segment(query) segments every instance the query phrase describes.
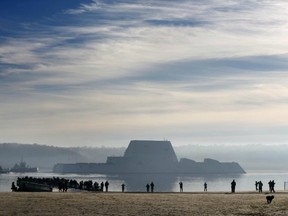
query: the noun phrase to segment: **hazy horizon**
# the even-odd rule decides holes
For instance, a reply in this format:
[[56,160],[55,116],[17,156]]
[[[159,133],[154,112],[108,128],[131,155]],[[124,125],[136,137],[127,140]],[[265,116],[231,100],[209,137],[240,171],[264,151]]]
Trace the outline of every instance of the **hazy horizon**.
[[193,144],[205,145],[276,144],[288,143],[288,81],[287,71],[288,67],[287,14],[288,2],[283,0],[253,0],[241,1],[207,0],[199,1],[181,0],[177,1],[87,0],[55,0],[45,1],[1,0],[0,5],[0,138],[0,142],[36,143],[60,146],[127,146],[131,139],[170,140],[174,146]]
[[0,146],[1,144],[5,144],[30,145],[36,145],[53,147],[58,148],[56,147],[65,148],[127,148],[131,140],[139,140],[160,141],[170,141],[173,147],[179,148],[192,147],[196,146],[203,147],[253,147],[261,146],[270,147],[276,147],[287,146],[288,148],[288,144],[284,143],[274,144],[265,143],[267,144],[256,143],[244,144],[246,143],[240,144],[231,144],[227,143],[227,144],[215,143],[205,144],[201,143],[189,144],[174,145],[174,144],[175,143],[170,140],[166,139],[159,140],[161,139],[133,139],[129,140],[125,143],[120,143],[123,145],[100,145],[96,144],[88,145],[74,145],[60,144],[42,143],[29,143],[9,142],[0,142]]
[[[288,145],[248,145],[244,146],[218,145],[209,146],[197,145],[175,146],[172,143],[177,159],[186,158],[199,162],[202,162],[206,158],[217,160],[221,162],[236,162],[240,164],[244,170],[248,171],[259,170],[272,172],[281,171],[287,172],[287,166],[288,160],[287,155],[288,149]],[[109,147],[105,146],[99,147],[63,147],[43,145],[33,144],[16,144],[9,143],[5,145],[0,143],[0,165],[6,168],[10,168],[23,159],[28,165],[44,168],[51,168],[57,163],[105,163],[108,156],[124,156],[128,144],[124,147]]]

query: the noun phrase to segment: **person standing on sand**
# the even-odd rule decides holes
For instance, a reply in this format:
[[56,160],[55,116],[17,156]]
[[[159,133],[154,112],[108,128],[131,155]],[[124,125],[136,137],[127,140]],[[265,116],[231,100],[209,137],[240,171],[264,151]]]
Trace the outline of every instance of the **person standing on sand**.
[[108,192],[108,189],[109,183],[106,179],[105,186],[105,191]]
[[271,183],[271,193],[275,193],[275,192],[274,188],[275,184],[274,180],[272,180]]
[[14,182],[12,182],[12,184],[11,188],[12,192],[13,192],[17,191],[17,187],[16,187]]
[[151,189],[152,194],[154,191],[154,183],[152,181],[150,185]]
[[272,187],[271,183],[272,185],[271,179],[268,183],[269,187],[269,191],[271,194],[272,191]]
[[204,186],[204,192],[207,192],[207,183],[205,181]]
[[120,186],[122,187],[122,192],[124,192],[125,188],[125,184],[124,183]]
[[231,183],[231,193],[235,193],[236,183],[234,179],[233,180]]
[[183,182],[179,182],[180,190],[180,192],[183,192]]
[[103,180],[100,185],[101,192],[102,190],[103,192],[104,186]]
[[146,191],[149,192],[150,188],[150,186],[147,182],[146,187]]
[[262,190],[263,184],[260,180],[258,183],[259,193],[262,193]]

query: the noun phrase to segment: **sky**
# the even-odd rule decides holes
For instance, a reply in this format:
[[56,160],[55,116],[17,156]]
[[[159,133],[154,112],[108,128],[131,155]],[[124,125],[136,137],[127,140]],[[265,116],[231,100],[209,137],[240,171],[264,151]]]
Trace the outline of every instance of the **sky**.
[[179,0],[175,1],[153,0],[51,0],[47,1],[31,0],[0,0],[0,142],[37,143],[58,146],[127,146],[130,140],[140,139],[157,140],[170,140],[174,146],[193,144],[206,145],[223,144],[227,145],[258,144],[288,144],[288,0]]

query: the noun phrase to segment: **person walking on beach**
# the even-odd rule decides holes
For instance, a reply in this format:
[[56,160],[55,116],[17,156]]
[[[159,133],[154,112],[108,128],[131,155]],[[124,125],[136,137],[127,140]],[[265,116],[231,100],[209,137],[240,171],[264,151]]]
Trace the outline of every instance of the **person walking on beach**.
[[233,180],[231,183],[231,192],[234,193],[235,193],[236,183],[234,179]]
[[259,191],[259,193],[262,193],[262,190],[263,184],[260,180],[258,183]]
[[258,192],[258,186],[259,182],[257,181],[255,181],[256,192],[257,190]]
[[13,192],[17,191],[17,187],[16,187],[14,182],[12,182],[12,184],[11,188],[12,192]]
[[271,182],[272,184],[271,179],[268,183],[269,189],[270,194],[272,191],[272,187]]
[[183,192],[183,182],[179,182],[180,190],[180,192]]
[[274,188],[275,184],[274,180],[272,180],[271,183],[271,193],[275,193],[275,192]]
[[146,191],[149,192],[150,190],[150,186],[147,182],[146,187]]
[[151,189],[152,194],[154,191],[154,185],[153,180],[150,185]]
[[103,180],[100,185],[100,190],[103,191],[104,187],[104,185]]
[[105,191],[108,192],[109,182],[107,180],[105,183]]
[[124,192],[125,188],[125,184],[124,183],[120,186],[122,187],[122,192]]
[[204,186],[204,192],[207,192],[207,183],[205,181]]

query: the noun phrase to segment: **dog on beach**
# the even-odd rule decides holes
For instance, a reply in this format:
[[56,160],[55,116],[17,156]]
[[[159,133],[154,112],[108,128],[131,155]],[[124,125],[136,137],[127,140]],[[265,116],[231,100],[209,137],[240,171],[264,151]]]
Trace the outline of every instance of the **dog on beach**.
[[272,196],[268,195],[269,196],[266,196],[267,203],[270,204],[274,198],[273,194]]

